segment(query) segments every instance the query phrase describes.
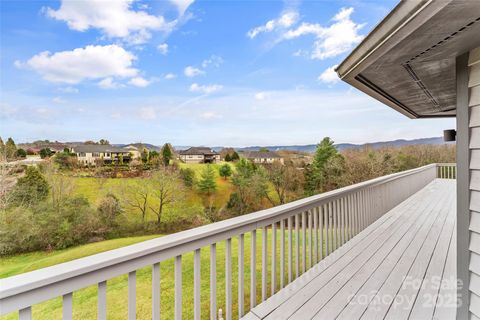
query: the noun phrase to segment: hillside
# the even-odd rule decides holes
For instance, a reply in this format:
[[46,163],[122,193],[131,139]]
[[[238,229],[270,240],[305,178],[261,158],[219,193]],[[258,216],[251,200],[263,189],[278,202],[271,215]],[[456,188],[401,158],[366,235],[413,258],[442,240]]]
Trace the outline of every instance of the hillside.
[[[431,138],[425,138],[409,140],[401,139],[390,141],[386,141],[370,143],[362,144],[354,144],[346,143],[336,144],[337,149],[341,151],[347,149],[355,149],[362,148],[368,146],[377,149],[383,147],[389,146],[398,147],[408,145],[435,145],[444,144],[443,137],[433,137]],[[263,146],[266,148],[273,151],[284,150],[307,152],[311,153],[315,151],[316,144],[310,144],[308,145],[298,145],[276,146]],[[256,151],[263,147],[262,146],[250,146],[252,147],[236,148],[239,151]],[[216,147],[215,150],[221,149],[223,147]]]

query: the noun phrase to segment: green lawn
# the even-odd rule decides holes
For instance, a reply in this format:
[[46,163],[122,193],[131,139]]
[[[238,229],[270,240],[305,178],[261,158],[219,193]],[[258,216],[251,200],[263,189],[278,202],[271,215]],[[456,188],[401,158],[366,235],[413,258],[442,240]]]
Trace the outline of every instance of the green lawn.
[[[127,187],[135,182],[145,178],[103,178],[81,177],[74,177],[74,182],[75,186],[74,193],[78,195],[82,195],[86,197],[92,205],[96,205],[99,199],[109,193],[113,193],[120,197],[119,193],[120,187]],[[217,189],[214,198],[214,203],[217,208],[225,206],[233,189],[233,187],[229,179],[224,179],[218,176],[218,169],[221,164],[212,164],[215,170],[216,175]],[[199,206],[203,205],[202,196],[194,189],[187,189],[187,196],[186,200],[190,206]],[[180,168],[190,168],[194,170],[196,174],[196,180],[200,179],[200,176],[205,164],[186,164],[180,163]],[[126,207],[125,210],[129,219],[140,219],[139,212],[134,209]],[[147,220],[155,220],[156,216],[150,211],[147,215]],[[233,170],[234,165],[231,165]]]
[[[142,236],[104,241],[49,253],[38,252],[13,256],[2,259],[0,266],[0,277],[6,277],[68,261],[100,252],[154,238],[156,236]],[[127,275],[108,280],[107,299],[107,311],[109,319],[127,319]],[[163,319],[173,319],[174,278],[173,258],[161,263],[161,310]],[[151,319],[151,266],[137,270],[137,319]],[[97,307],[97,286],[93,286],[74,292],[74,319],[96,319]],[[183,313],[185,319],[193,318],[193,254],[189,253],[183,256]],[[209,247],[204,247],[201,253],[201,282],[202,318],[209,318],[209,270],[210,252]],[[217,243],[217,307],[224,309],[225,293],[225,241]],[[62,310],[61,297],[33,306],[33,319],[60,319]],[[237,318],[238,262],[238,238],[233,238],[232,243],[232,266],[233,270],[232,281],[233,305],[234,318]],[[250,232],[245,237],[244,275],[245,283],[245,310],[249,310],[250,298]],[[261,299],[261,231],[257,231],[256,253],[257,302]],[[279,269],[280,233],[277,235],[277,273],[279,278]],[[271,293],[271,268],[268,272],[268,292]],[[15,319],[19,317],[15,312],[0,319]],[[271,261],[271,245],[269,240],[269,261]],[[295,235],[292,242],[295,244]],[[269,230],[269,238],[272,236]]]

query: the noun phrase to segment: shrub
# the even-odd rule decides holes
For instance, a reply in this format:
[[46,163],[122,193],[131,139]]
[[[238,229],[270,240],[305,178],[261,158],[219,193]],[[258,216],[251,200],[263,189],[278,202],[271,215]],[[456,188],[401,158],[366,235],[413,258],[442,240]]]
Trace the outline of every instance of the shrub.
[[189,187],[193,187],[193,186],[195,183],[195,172],[193,169],[189,168],[183,168],[185,169],[180,169],[179,173],[182,180],[185,186]]
[[17,149],[16,154],[15,153],[16,157],[21,158],[26,158],[27,154],[27,153],[24,149],[20,148],[21,149]]
[[47,181],[43,175],[41,174],[39,170],[32,166],[26,168],[25,176],[19,178],[15,187],[13,191],[14,193],[15,204],[18,205],[31,206],[37,202],[45,200],[47,198],[49,190],[49,186]]

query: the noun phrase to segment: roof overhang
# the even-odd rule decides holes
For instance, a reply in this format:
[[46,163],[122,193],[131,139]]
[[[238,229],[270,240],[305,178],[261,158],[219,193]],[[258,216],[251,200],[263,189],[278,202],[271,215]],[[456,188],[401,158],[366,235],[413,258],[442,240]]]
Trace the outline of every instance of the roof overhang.
[[411,118],[455,117],[456,113],[456,96],[455,65],[456,57],[475,48],[480,46],[480,0],[409,0],[400,2],[394,9],[360,44],[338,67],[336,71],[341,79],[385,104]]

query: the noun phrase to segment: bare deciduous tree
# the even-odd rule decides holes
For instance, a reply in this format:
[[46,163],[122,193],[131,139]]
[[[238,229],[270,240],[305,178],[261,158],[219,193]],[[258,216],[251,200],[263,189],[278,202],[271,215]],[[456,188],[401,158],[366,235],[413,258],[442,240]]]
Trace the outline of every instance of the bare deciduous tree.
[[162,217],[166,209],[172,208],[175,204],[185,200],[185,192],[178,173],[172,170],[163,169],[158,171],[151,177],[150,182],[152,189],[152,195],[156,202],[148,207],[157,215],[157,225],[160,225]]

